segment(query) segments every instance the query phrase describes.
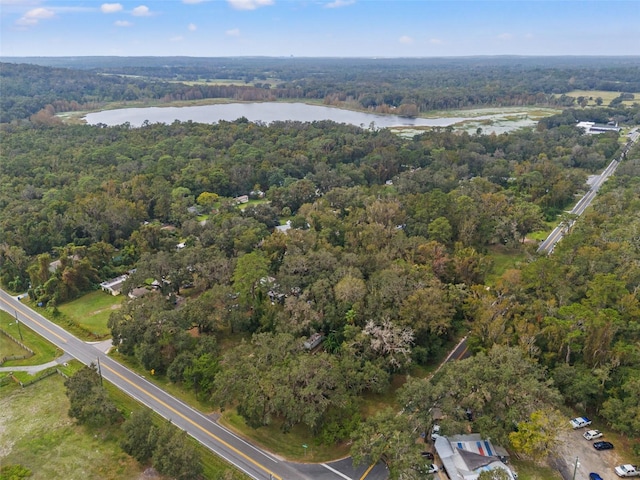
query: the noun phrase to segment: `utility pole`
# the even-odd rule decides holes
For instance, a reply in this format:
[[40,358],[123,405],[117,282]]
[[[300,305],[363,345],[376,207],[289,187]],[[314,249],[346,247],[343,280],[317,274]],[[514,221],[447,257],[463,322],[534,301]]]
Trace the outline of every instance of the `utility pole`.
[[103,386],[103,379],[101,371],[100,360],[98,355],[97,359],[98,373],[99,373],[100,381],[101,386]]
[[574,468],[574,470],[572,480],[575,480],[576,476],[577,469],[579,465],[578,457],[576,457]]
[[23,337],[21,332],[20,323],[19,318],[18,320],[17,310],[14,309],[15,317],[18,328],[19,335],[20,337],[20,339],[23,343]]

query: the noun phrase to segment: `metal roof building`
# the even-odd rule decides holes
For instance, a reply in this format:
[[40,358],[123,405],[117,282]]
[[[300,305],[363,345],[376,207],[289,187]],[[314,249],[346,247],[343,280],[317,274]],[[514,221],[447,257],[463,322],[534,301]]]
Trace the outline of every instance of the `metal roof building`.
[[505,470],[511,479],[515,480],[518,476],[506,464],[508,453],[503,448],[493,446],[489,439],[482,439],[479,434],[470,434],[472,435],[442,436],[435,439],[435,449],[450,479],[455,480],[477,480],[482,471],[498,469]]

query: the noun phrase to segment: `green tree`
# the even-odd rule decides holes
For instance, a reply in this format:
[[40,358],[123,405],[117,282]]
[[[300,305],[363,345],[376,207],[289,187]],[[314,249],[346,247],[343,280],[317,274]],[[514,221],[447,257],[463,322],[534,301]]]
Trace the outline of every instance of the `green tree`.
[[241,297],[246,303],[250,304],[255,300],[257,290],[262,288],[261,281],[266,282],[268,271],[269,262],[262,252],[255,251],[250,253],[243,255],[238,259],[233,275],[233,287],[239,293]]
[[106,391],[101,384],[101,380],[95,365],[91,364],[90,366],[85,366],[65,381],[66,393],[70,401],[69,416],[75,418],[82,424],[86,424],[92,426],[100,426],[112,424],[119,420],[121,416],[115,405],[110,399]]
[[509,433],[510,443],[517,452],[537,462],[547,457],[557,445],[558,439],[564,431],[568,430],[566,419],[558,410],[547,409],[533,411],[527,421],[518,422],[517,431]]
[[350,452],[356,465],[365,461],[373,463],[383,460],[389,469],[389,475],[391,479],[417,479],[421,477],[415,467],[420,460],[420,446],[416,441],[406,417],[393,409],[387,408],[368,418],[352,433],[352,444]]
[[138,461],[142,463],[147,462],[151,457],[156,447],[155,436],[152,431],[154,429],[151,412],[148,408],[142,408],[133,412],[128,420],[123,423],[122,428],[125,436],[121,442],[121,448]]
[[192,480],[200,478],[203,471],[201,460],[196,449],[193,448],[192,442],[184,431],[179,430],[170,424],[164,424],[157,432],[156,446],[153,455],[153,465],[161,474],[166,475],[177,480]]

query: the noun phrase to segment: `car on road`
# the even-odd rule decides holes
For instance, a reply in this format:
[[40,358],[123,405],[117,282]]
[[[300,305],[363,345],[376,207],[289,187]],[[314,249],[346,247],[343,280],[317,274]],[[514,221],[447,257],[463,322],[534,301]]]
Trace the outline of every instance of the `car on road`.
[[603,436],[603,433],[598,430],[589,430],[584,433],[583,436],[586,440],[593,440],[599,438]]
[[574,429],[583,428],[592,424],[591,420],[586,417],[577,417],[575,418],[570,420],[571,425]]
[[640,476],[640,468],[636,465],[626,464],[615,467],[615,473],[620,477],[631,477]]
[[614,446],[612,443],[604,441],[597,441],[599,442],[594,442],[593,447],[597,450],[609,450],[614,448]]
[[601,476],[598,473],[592,472],[589,475],[589,480],[603,480]]

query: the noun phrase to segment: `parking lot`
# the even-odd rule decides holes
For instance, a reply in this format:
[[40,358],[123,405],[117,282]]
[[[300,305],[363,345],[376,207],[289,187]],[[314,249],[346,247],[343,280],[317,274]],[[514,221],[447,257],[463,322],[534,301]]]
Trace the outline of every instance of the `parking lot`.
[[[596,472],[605,480],[617,480],[618,478],[614,471],[615,466],[624,463],[614,448],[614,450],[598,451],[593,448],[593,441],[588,441],[583,438],[583,433],[592,427],[568,431],[560,441],[554,466],[562,472],[564,478],[570,480],[573,478],[573,474],[577,457],[578,463],[575,478],[577,480],[589,480],[589,472]],[[605,438],[601,438],[597,440],[608,440]]]

